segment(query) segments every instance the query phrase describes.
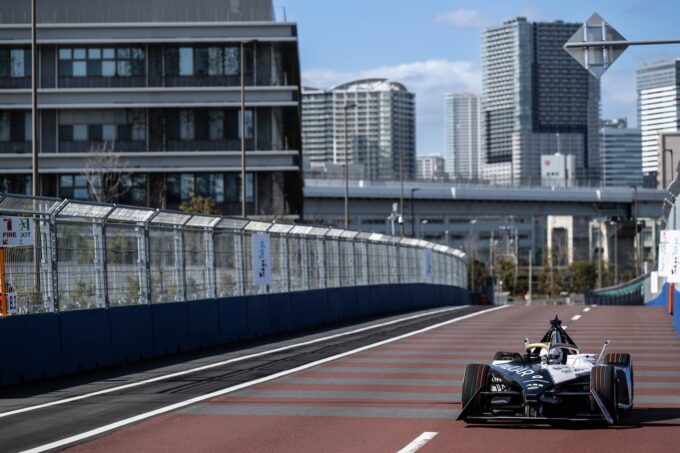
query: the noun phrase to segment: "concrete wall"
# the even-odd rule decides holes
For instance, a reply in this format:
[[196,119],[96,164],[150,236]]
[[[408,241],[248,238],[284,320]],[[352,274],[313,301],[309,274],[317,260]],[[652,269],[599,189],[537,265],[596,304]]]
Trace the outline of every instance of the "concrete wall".
[[340,288],[195,301],[15,316],[0,320],[0,385],[9,385],[70,374],[220,345],[376,315],[426,308],[468,304],[468,293],[464,288],[427,284],[396,284]]

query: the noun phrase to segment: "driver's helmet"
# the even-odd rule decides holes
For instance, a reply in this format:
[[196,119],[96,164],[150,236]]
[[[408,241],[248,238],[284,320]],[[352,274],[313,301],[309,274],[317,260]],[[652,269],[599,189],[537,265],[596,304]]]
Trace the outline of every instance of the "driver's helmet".
[[564,353],[561,348],[556,348],[549,351],[547,359],[548,364],[554,365],[555,364],[561,364],[563,360],[564,356]]

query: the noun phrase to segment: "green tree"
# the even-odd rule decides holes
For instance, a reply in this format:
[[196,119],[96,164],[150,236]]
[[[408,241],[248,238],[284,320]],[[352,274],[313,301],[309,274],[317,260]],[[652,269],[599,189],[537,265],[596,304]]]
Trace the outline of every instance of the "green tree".
[[486,267],[484,263],[478,260],[468,261],[468,287],[473,291],[482,288],[485,282],[486,277],[487,273]]
[[497,260],[495,267],[499,290],[502,284],[502,291],[507,291],[514,294],[515,288],[515,264],[511,257],[504,257]]
[[207,214],[219,214],[219,210],[216,209],[214,199],[210,197],[203,197],[192,192],[189,200],[181,203],[179,207],[181,211],[192,213]]

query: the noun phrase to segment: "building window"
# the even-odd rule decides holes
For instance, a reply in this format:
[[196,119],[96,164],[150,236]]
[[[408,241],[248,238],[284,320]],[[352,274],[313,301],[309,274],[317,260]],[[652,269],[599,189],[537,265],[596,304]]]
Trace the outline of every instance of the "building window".
[[17,111],[0,111],[0,142],[17,142],[32,141],[32,129],[31,112]]
[[209,119],[210,127],[209,134],[210,140],[224,140],[224,112],[220,110],[214,110],[209,112]]
[[194,71],[193,52],[193,48],[189,47],[184,47],[179,49],[179,75],[184,76],[189,75],[193,75]]
[[180,118],[179,125],[179,136],[180,140],[194,140],[195,135],[195,131],[194,112],[191,110],[181,110],[179,118]]
[[112,77],[117,76],[122,77],[143,76],[145,72],[144,64],[145,60],[144,48],[138,47],[106,48],[92,47],[94,48],[59,48],[59,75],[67,77]]
[[0,192],[17,194],[30,195],[32,191],[31,175],[2,175],[0,178]]
[[84,176],[80,175],[60,175],[59,180],[59,196],[63,198],[67,198],[79,200],[87,200],[89,196],[88,184]]
[[0,77],[22,78],[31,76],[31,49],[0,49]]
[[240,51],[239,47],[232,46],[214,47],[168,47],[165,52],[166,68],[166,75],[173,76],[187,76],[200,75],[219,76],[223,75],[232,76],[239,75],[240,67]]
[[122,110],[100,111],[96,110],[82,111],[60,111],[59,116],[59,136],[61,142],[79,141],[106,141],[115,142],[144,141],[146,137],[146,119],[144,110]]

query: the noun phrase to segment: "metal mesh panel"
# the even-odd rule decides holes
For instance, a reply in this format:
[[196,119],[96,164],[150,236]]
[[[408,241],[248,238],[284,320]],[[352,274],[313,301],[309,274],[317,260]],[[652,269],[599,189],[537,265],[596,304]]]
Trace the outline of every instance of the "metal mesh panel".
[[339,260],[340,282],[340,286],[351,286],[355,285],[356,278],[355,275],[355,267],[354,244],[353,239],[347,239],[338,242],[340,253]]
[[56,243],[57,259],[59,263],[57,275],[59,294],[59,310],[70,310],[99,308],[104,305],[96,301],[96,272],[93,264],[95,258],[93,224],[80,222],[58,222],[56,232]]
[[204,299],[212,297],[209,291],[208,284],[208,274],[209,270],[206,264],[208,249],[206,242],[205,232],[201,230],[188,229],[184,231],[184,255],[186,295],[186,300],[193,300]]
[[242,265],[240,249],[241,236],[240,233],[229,230],[218,230],[215,234],[214,238],[215,244],[215,262],[217,294],[218,297],[229,297],[242,295],[242,283],[241,279]]
[[134,305],[147,302],[140,295],[140,274],[138,242],[141,232],[135,226],[120,224],[107,225],[106,232],[106,247],[108,294],[110,306]]
[[[5,277],[8,285],[17,295],[17,314],[24,314],[51,311],[52,307],[48,304],[43,303],[40,299],[40,292],[36,287],[36,282],[35,263],[34,259],[36,251],[33,247],[11,247],[4,250],[5,270]],[[39,248],[37,253],[40,253]]]
[[0,202],[0,213],[14,213],[37,214],[50,214],[61,204],[62,200],[58,199],[36,198],[21,197],[9,195],[6,195]]
[[307,267],[305,266],[306,254],[305,246],[306,242],[305,238],[297,236],[290,236],[288,239],[288,248],[289,258],[288,263],[289,267],[290,289],[292,291],[307,290],[306,280],[307,274]]
[[287,238],[281,235],[272,235],[270,238],[272,277],[272,282],[269,288],[269,292],[285,292],[289,291],[288,278],[288,274],[289,270],[288,265]]
[[306,237],[307,247],[307,266],[309,282],[308,283],[308,289],[319,289],[325,287],[325,270],[324,249],[322,239],[315,237]]
[[149,231],[149,242],[151,303],[175,302],[184,300],[184,283],[182,277],[182,250],[178,247],[182,234],[180,229],[151,227]]

